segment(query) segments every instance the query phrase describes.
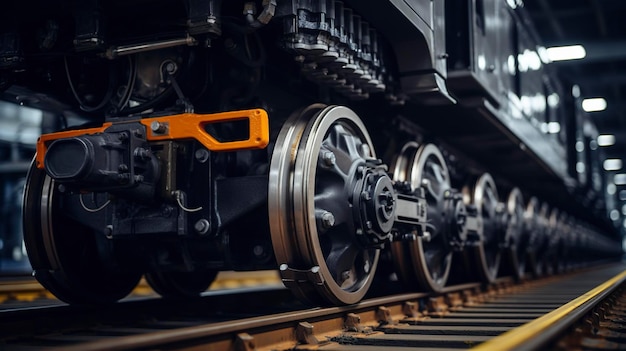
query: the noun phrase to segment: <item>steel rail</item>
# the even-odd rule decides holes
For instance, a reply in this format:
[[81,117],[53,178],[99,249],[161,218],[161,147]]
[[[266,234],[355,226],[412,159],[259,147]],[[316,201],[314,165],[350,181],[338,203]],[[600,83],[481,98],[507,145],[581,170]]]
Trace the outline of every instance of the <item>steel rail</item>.
[[559,308],[541,317],[510,331],[504,333],[478,346],[473,348],[473,350],[482,351],[490,351],[495,350],[508,351],[539,350],[550,342],[572,325],[581,319],[589,312],[600,302],[619,287],[626,279],[626,271],[623,272]]

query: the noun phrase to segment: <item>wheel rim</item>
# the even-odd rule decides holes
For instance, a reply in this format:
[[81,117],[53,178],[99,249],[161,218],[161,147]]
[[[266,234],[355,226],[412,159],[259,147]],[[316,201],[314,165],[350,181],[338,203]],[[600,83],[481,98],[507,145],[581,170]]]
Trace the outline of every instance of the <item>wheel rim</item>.
[[547,218],[547,226],[546,235],[547,247],[545,257],[545,270],[546,274],[551,275],[559,271],[559,258],[558,256],[560,235],[559,230],[559,222],[560,213],[557,208],[552,208]]
[[534,247],[538,248],[535,250],[537,269],[540,275],[544,275],[551,274],[549,267],[547,254],[548,256],[550,248],[549,237],[549,221],[550,209],[548,203],[542,203],[539,210],[538,217],[538,225],[534,235],[535,236],[537,245]]
[[527,258],[527,271],[535,276],[539,276],[541,273],[540,266],[537,261],[538,261],[537,253],[539,244],[541,244],[539,239],[540,235],[540,213],[539,202],[536,197],[531,197],[527,204],[524,213],[524,235],[522,236],[523,240],[526,240],[525,251]]
[[[365,167],[366,161],[375,157],[372,143],[363,124],[355,113],[345,107],[335,106],[313,105],[291,116],[284,125],[277,140],[270,165],[269,194],[270,231],[275,254],[285,283],[291,281],[290,287],[296,295],[314,302],[324,301],[336,304],[348,304],[355,303],[362,299],[371,284],[379,256],[379,248],[362,241],[373,236],[356,234],[360,229],[356,219],[362,216],[362,207],[352,205],[358,202],[359,192],[350,190],[360,167]],[[304,279],[293,279],[294,274]],[[388,180],[387,188],[391,186],[391,180]]]
[[507,201],[508,222],[506,226],[505,243],[508,245],[511,259],[510,262],[512,269],[517,279],[523,278],[525,273],[527,256],[527,238],[524,231],[524,210],[523,197],[521,191],[517,188],[513,188],[509,194]]
[[[429,240],[421,237],[407,242],[408,249],[414,276],[407,276],[408,271],[404,270],[401,274],[404,280],[409,282],[416,278],[419,285],[424,288],[431,291],[441,291],[447,282],[451,266],[452,250],[444,233],[445,222],[444,217],[444,200],[446,192],[450,192],[450,179],[445,160],[436,145],[428,144],[418,148],[416,143],[410,141],[402,149],[395,163],[393,180],[403,182],[409,181],[412,191],[422,186],[425,188],[425,194],[428,206],[427,215],[429,226]],[[406,265],[406,262],[397,262],[396,266]]]
[[500,246],[501,242],[498,237],[498,225],[497,210],[499,199],[494,180],[487,172],[477,179],[471,192],[466,188],[464,189],[466,202],[469,197],[469,203],[474,205],[477,210],[477,215],[482,225],[479,225],[479,237],[481,238],[474,247],[475,256],[478,267],[478,272],[483,280],[487,282],[492,282],[496,279],[499,267],[501,255]]
[[[43,170],[37,169],[33,161],[27,177],[27,186],[25,190],[23,218],[24,222],[24,242],[38,281],[58,298],[69,303],[108,303],[116,301],[128,295],[138,283],[142,273],[110,269],[100,260],[98,247],[113,245],[115,244],[65,215],[59,208],[61,197],[54,182]],[[124,248],[113,247],[117,254],[124,254]]]

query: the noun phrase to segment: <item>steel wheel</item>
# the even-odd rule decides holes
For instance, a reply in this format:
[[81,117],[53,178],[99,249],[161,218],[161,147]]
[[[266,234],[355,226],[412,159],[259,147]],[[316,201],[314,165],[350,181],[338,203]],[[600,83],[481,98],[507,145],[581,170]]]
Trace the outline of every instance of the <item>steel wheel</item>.
[[541,275],[541,267],[538,255],[539,248],[542,243],[542,225],[540,215],[540,209],[539,200],[535,197],[531,197],[527,204],[524,214],[524,234],[522,237],[526,242],[527,267],[526,271],[531,273],[533,276],[537,277]]
[[549,220],[550,212],[550,206],[546,203],[542,203],[538,213],[538,227],[535,234],[537,243],[536,248],[537,265],[538,267],[539,275],[547,275],[552,274],[551,265],[548,264],[548,258],[550,251],[550,236],[549,232],[550,228]]
[[490,174],[486,173],[477,179],[472,187],[463,188],[465,204],[475,205],[477,212],[478,220],[483,223],[479,227],[479,239],[472,248],[478,268],[478,275],[486,282],[493,282],[497,277],[501,256],[500,239],[498,233],[500,223],[497,209],[499,203],[499,199],[495,183]]
[[549,246],[550,244],[548,259],[550,266],[551,264],[552,273],[564,273],[566,266],[565,262],[567,254],[565,239],[565,234],[568,230],[566,224],[567,215],[556,208],[553,208],[550,214],[549,221]]
[[[424,186],[427,203],[428,234],[406,242],[406,246],[412,270],[407,270],[404,255],[398,252],[394,253],[394,259],[403,260],[395,264],[399,268],[399,274],[405,282],[412,282],[415,278],[421,287],[431,291],[441,291],[447,282],[451,266],[452,254],[452,249],[445,234],[446,221],[444,204],[446,193],[450,192],[450,179],[447,166],[441,153],[435,145],[430,144],[424,145],[418,148],[416,143],[410,142],[404,146],[394,164],[394,181],[409,182],[412,190]],[[400,247],[396,245],[391,247],[397,251]]]
[[[371,140],[363,124],[355,113],[345,107],[335,106],[313,105],[291,116],[284,125],[277,139],[270,166],[269,187],[269,211],[272,242],[277,261],[280,266],[283,281],[298,296],[313,302],[329,302],[335,304],[352,304],[361,300],[370,286],[378,261],[380,245],[375,244],[377,240],[384,241],[385,230],[390,231],[393,218],[393,198],[383,204],[380,199],[392,194],[391,181],[384,171],[372,178],[375,169],[369,165],[375,157]],[[375,196],[369,196],[364,200],[365,179],[374,181],[376,188],[387,189]],[[365,229],[361,219],[373,210],[365,202],[380,205],[374,212],[378,214],[369,224],[371,229]],[[378,231],[382,229],[380,237],[372,234],[371,230]]]
[[189,272],[169,271],[156,271],[145,274],[146,280],[153,290],[163,296],[169,298],[196,297],[208,289],[210,285],[214,280],[217,275],[217,271],[193,271]]
[[58,298],[69,303],[108,303],[116,301],[126,296],[134,289],[141,277],[141,272],[127,271],[110,265],[110,256],[105,260],[101,255],[102,251],[113,252],[117,255],[123,255],[124,247],[113,247],[114,243],[98,233],[78,223],[63,213],[61,205],[63,199],[54,181],[42,170],[36,168],[33,162],[27,177],[27,184],[25,192],[23,217],[24,223],[24,241],[37,280]]
[[524,231],[524,215],[525,211],[522,194],[518,187],[511,190],[507,199],[506,208],[508,220],[506,224],[504,242],[509,254],[511,270],[517,279],[521,279],[525,276],[527,257],[528,241]]

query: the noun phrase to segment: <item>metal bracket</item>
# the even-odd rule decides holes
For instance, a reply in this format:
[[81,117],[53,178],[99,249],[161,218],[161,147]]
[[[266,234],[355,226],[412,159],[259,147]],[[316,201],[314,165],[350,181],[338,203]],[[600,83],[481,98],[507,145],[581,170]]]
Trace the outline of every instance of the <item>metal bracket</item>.
[[235,342],[235,350],[238,351],[252,351],[256,350],[255,342],[254,341],[254,337],[250,335],[247,333],[239,333],[241,334],[237,334]]
[[309,282],[315,285],[324,285],[324,280],[320,272],[320,266],[314,266],[307,270],[294,269],[289,267],[285,262],[279,266],[279,269],[283,284],[288,287],[299,283]]
[[307,322],[300,322],[296,329],[296,338],[299,343],[303,344],[314,345],[318,345],[322,343],[314,334],[314,326]]
[[418,303],[409,301],[408,301],[404,303],[403,308],[403,313],[409,318],[414,318],[423,317],[422,313],[419,312],[419,308]]
[[467,215],[465,225],[467,233],[468,244],[475,244],[480,242],[483,240],[482,231],[482,218],[478,218],[477,210],[474,205],[466,205]]
[[384,306],[380,306],[376,311],[376,317],[379,323],[383,324],[381,325],[386,325],[395,324],[395,322],[392,316],[391,311],[389,308]]
[[397,196],[397,202],[395,215],[396,215],[395,221],[397,222],[411,224],[424,224],[427,220],[427,206],[426,199],[418,197],[399,194]]

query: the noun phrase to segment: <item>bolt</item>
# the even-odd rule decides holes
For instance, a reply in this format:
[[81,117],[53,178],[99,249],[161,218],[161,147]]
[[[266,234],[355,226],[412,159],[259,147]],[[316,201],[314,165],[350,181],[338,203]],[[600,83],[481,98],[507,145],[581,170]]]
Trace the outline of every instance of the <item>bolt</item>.
[[226,38],[224,41],[224,45],[226,49],[232,50],[236,48],[236,45],[233,39],[229,38]]
[[430,180],[428,179],[422,179],[421,184],[421,185],[425,187],[429,187],[430,185]]
[[165,64],[165,69],[167,73],[171,75],[175,73],[176,72],[178,67],[176,63],[170,60],[167,60]]
[[363,191],[361,194],[361,199],[365,201],[367,201],[371,200],[371,196],[367,191]]
[[351,274],[351,272],[349,271],[343,271],[341,275],[344,280],[348,280],[350,278]]
[[336,157],[334,153],[330,151],[324,151],[322,154],[322,160],[323,160],[325,165],[330,167],[335,165],[336,163]]
[[104,234],[107,239],[112,239],[113,237],[113,226],[111,225],[107,225],[104,229]]
[[63,184],[59,184],[57,188],[59,192],[64,193],[67,189],[65,185]]
[[387,190],[384,192],[379,194],[378,198],[380,203],[386,208],[390,208],[394,205],[394,200],[393,196],[389,190]]
[[136,148],[134,152],[134,155],[137,159],[144,160],[144,161],[150,158],[151,154],[151,151],[147,149],[143,148]]
[[195,154],[195,158],[201,163],[205,163],[208,160],[209,156],[209,152],[205,149],[204,148],[196,150]]
[[150,127],[152,131],[156,134],[162,134],[166,133],[167,129],[167,124],[159,122],[160,121],[152,121]]
[[127,140],[129,136],[128,137],[128,133],[124,132],[118,134],[118,139],[121,141]]
[[260,257],[264,255],[265,251],[262,245],[257,245],[253,247],[253,252],[256,257]]
[[163,208],[161,212],[163,217],[170,217],[172,214],[172,208],[169,206],[167,206]]
[[209,231],[210,227],[210,222],[206,219],[200,219],[195,223],[194,228],[197,233],[203,235],[207,233]]
[[322,226],[326,229],[333,227],[335,224],[335,219],[334,214],[328,211],[324,211],[321,215],[320,218]]

